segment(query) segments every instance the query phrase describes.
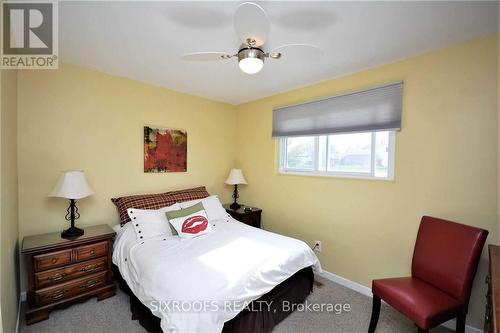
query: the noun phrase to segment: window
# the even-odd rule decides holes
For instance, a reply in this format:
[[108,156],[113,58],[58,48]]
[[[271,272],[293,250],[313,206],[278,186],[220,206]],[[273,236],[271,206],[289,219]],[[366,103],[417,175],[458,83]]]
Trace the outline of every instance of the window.
[[380,179],[393,179],[394,161],[394,151],[395,131],[378,131],[374,132],[351,133],[327,135],[295,137],[286,137],[280,138],[280,173],[297,173],[309,175],[317,175]]
[[293,105],[273,107],[273,120],[272,137],[280,141],[279,159],[279,169],[281,173],[288,173],[374,179],[394,179],[394,154],[395,132],[401,130],[401,121],[403,82],[399,81],[361,90],[351,91],[346,93]]

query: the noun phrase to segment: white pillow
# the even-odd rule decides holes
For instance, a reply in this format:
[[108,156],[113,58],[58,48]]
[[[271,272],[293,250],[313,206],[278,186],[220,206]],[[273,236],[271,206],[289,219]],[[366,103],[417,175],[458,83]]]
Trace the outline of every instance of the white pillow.
[[166,212],[165,214],[170,224],[174,227],[181,239],[189,239],[208,233],[212,231],[211,225],[201,202],[190,207],[173,211]]
[[202,199],[193,200],[180,203],[181,208],[184,209],[192,206],[200,202],[202,203],[207,215],[208,219],[211,221],[219,219],[227,219],[228,215],[226,211],[223,207],[217,195],[213,195],[206,198]]
[[170,206],[161,208],[157,210],[145,210],[132,208],[126,209],[129,216],[138,240],[145,240],[153,237],[162,236],[172,236],[172,232],[165,214],[166,212],[180,209],[180,205],[177,203]]

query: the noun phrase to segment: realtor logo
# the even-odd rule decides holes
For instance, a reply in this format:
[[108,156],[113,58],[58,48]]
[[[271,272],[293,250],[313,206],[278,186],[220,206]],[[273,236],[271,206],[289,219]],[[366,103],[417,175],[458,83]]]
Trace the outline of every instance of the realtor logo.
[[58,66],[57,6],[57,2],[47,1],[37,1],[33,2],[19,1],[6,1],[2,3],[2,34],[3,40],[2,45],[1,64],[1,68],[6,69],[56,69]]

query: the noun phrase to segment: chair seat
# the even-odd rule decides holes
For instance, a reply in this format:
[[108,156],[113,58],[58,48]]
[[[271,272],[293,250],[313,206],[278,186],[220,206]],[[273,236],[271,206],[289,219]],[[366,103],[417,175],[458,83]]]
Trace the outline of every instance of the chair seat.
[[403,277],[401,278],[393,278],[373,280],[372,285],[373,294],[377,296],[405,315],[418,325],[421,329],[430,329],[445,321],[457,316],[463,309],[462,303],[438,289],[418,279],[410,277]]

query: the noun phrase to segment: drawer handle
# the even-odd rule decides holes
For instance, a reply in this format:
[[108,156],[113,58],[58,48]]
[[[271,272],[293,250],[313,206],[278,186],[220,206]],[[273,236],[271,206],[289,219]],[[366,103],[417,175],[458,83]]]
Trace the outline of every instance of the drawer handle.
[[56,299],[62,298],[65,294],[68,291],[66,290],[62,290],[58,292],[48,296],[50,297],[50,298],[55,300]]
[[490,283],[490,277],[488,274],[485,279],[485,283],[488,284]]
[[86,284],[80,286],[81,289],[87,289],[92,287],[96,285],[97,283],[97,281],[93,280],[88,281]]
[[55,264],[58,260],[58,258],[52,258],[51,261],[52,264]]
[[87,272],[92,272],[98,269],[98,265],[94,264],[93,265],[89,265],[85,267],[84,267],[80,270],[83,272],[89,273]]
[[90,251],[90,255],[94,255],[95,254],[95,250],[93,249],[91,250]]
[[59,281],[65,278],[66,274],[64,273],[60,274],[58,274],[51,276],[50,275],[47,279],[54,282],[57,281]]

